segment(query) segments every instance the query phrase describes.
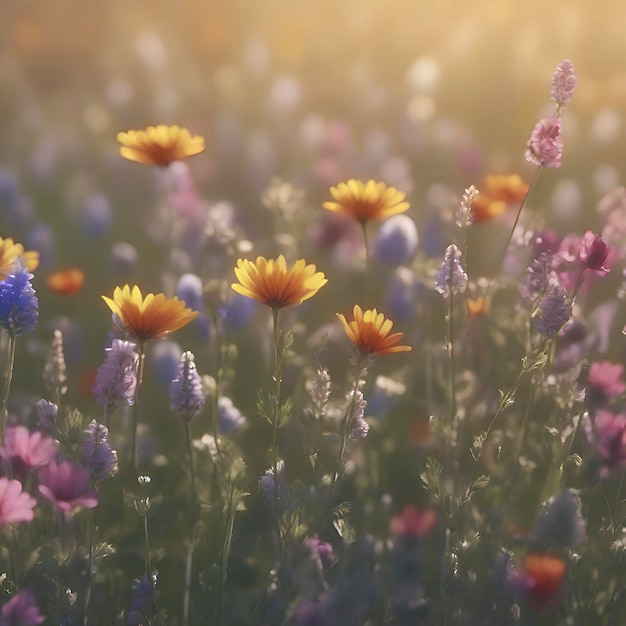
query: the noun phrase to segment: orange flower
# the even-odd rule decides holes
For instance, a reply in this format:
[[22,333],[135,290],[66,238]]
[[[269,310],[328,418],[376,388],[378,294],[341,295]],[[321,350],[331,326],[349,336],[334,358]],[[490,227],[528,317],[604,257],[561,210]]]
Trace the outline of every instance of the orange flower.
[[46,279],[47,286],[53,291],[61,295],[73,295],[77,293],[82,289],[84,282],[84,274],[79,268],[70,268],[65,270],[61,270],[48,275]]
[[312,264],[307,265],[304,259],[297,260],[292,267],[288,270],[284,255],[280,255],[277,259],[268,260],[260,256],[254,262],[246,259],[239,259],[234,271],[239,282],[231,285],[235,292],[254,299],[275,309],[280,309],[297,305],[313,296],[328,282],[322,272],[316,272],[316,266]]
[[178,126],[159,125],[155,127],[150,126],[144,130],[133,130],[118,133],[117,140],[121,145],[120,150],[120,155],[129,160],[146,164],[168,165],[174,161],[179,161],[203,152],[205,148],[205,141],[203,137],[197,136],[192,137],[189,130]]
[[24,268],[31,272],[37,268],[39,264],[39,253],[35,251],[24,251],[23,245],[19,243],[15,243],[12,238],[8,238],[2,239],[0,236],[0,280],[5,280],[10,274],[16,270],[18,261],[21,263]]
[[518,208],[528,191],[528,186],[518,174],[510,175],[488,175],[484,181],[480,192],[472,204],[472,212],[474,223],[481,223],[496,218],[502,214],[509,208]]
[[484,296],[479,296],[474,299],[470,298],[467,298],[466,303],[468,315],[470,318],[481,317],[486,313],[488,307],[487,298]]
[[412,347],[404,345],[395,345],[403,338],[403,333],[399,332],[389,335],[394,323],[375,309],[363,311],[357,304],[353,309],[354,321],[348,322],[342,314],[337,314],[348,336],[362,354],[366,355],[370,354],[381,355],[407,351],[411,351]]
[[103,296],[102,297],[112,311],[120,325],[126,329],[131,335],[140,341],[161,337],[183,327],[198,316],[198,312],[185,307],[185,302],[180,300],[176,297],[168,298],[163,294],[147,294],[144,299],[138,286],[125,285],[123,288],[115,287],[113,299]]
[[347,215],[359,221],[364,222],[370,219],[385,219],[393,215],[406,211],[410,205],[405,200],[405,194],[393,187],[387,187],[385,183],[372,180],[365,182],[352,179],[345,183],[341,183],[336,187],[331,187],[330,192],[335,201],[323,202],[323,207],[331,211]]
[[534,605],[540,607],[548,605],[559,597],[560,589],[566,573],[566,562],[560,557],[548,554],[530,553],[526,555],[524,562],[524,569],[530,578],[530,597]]

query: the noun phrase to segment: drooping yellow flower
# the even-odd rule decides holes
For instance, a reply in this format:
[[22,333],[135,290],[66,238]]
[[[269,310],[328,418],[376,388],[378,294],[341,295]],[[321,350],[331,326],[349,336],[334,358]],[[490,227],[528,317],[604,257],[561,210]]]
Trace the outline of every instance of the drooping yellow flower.
[[129,160],[146,164],[168,165],[174,161],[179,161],[203,152],[205,148],[205,139],[201,136],[192,136],[189,130],[178,126],[159,125],[148,127],[144,130],[132,130],[118,133],[117,140],[121,145],[120,150],[120,155]]
[[335,201],[323,202],[323,207],[329,210],[350,216],[359,221],[364,222],[371,219],[385,219],[393,215],[406,211],[410,205],[405,200],[405,193],[400,191],[393,187],[388,187],[385,183],[372,180],[365,182],[352,179],[345,183],[341,183],[335,187],[331,187],[330,192]]
[[307,265],[304,259],[297,260],[291,268],[287,268],[286,260],[282,254],[276,259],[266,259],[260,255],[255,261],[239,259],[234,271],[239,282],[231,285],[236,292],[254,299],[275,309],[281,309],[297,305],[313,296],[328,282],[323,273],[316,271],[316,266],[312,264]]
[[148,293],[144,299],[138,286],[126,285],[122,288],[116,286],[112,299],[105,296],[101,296],[122,325],[132,336],[140,341],[161,337],[183,327],[197,317],[198,313],[186,307],[185,302],[180,300],[176,297],[168,298],[162,293],[156,294]]
[[12,238],[2,239],[0,236],[0,280],[5,280],[13,272],[17,269],[18,261],[26,269],[32,272],[39,266],[39,253],[35,251],[24,251],[23,245],[19,243],[15,243]]
[[342,323],[346,333],[361,353],[365,355],[374,354],[379,356],[398,352],[412,351],[412,347],[405,345],[397,345],[403,336],[403,332],[390,333],[394,323],[375,309],[363,311],[357,304],[353,309],[354,321],[348,322],[343,314],[337,314]]

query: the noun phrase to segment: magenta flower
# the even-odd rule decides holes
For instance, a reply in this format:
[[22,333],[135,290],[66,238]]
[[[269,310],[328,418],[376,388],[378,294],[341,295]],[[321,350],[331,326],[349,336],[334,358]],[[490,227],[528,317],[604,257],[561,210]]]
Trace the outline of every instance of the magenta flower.
[[585,268],[594,271],[601,272],[607,274],[610,270],[605,265],[609,257],[610,249],[604,241],[601,234],[595,234],[591,231],[587,231],[583,237],[580,245],[579,258]]
[[549,168],[560,168],[561,164],[563,145],[561,137],[561,118],[554,116],[548,119],[543,119],[537,123],[526,146],[527,148],[525,155],[526,160],[539,166],[542,165]]
[[4,477],[0,479],[0,526],[4,526],[15,523],[20,523],[24,521],[31,521],[34,516],[33,509],[36,504],[36,500],[27,493],[22,491],[22,486],[21,482],[17,480],[12,480]]
[[26,478],[30,471],[44,466],[57,456],[56,444],[54,439],[37,431],[31,433],[25,426],[10,426],[6,428],[4,445],[0,450],[0,456],[11,464],[14,475],[22,479]]
[[558,66],[552,77],[551,84],[551,96],[556,104],[557,110],[557,114],[560,114],[570,103],[578,82],[573,63],[568,60],[564,60]]
[[29,589],[25,589],[12,597],[2,608],[0,620],[0,626],[37,626],[45,621],[45,617],[41,615],[33,594]]
[[67,515],[81,508],[95,508],[98,504],[98,497],[91,484],[91,473],[89,469],[80,468],[69,460],[59,463],[52,461],[47,466],[40,469],[37,474],[40,482],[39,491],[42,495]]

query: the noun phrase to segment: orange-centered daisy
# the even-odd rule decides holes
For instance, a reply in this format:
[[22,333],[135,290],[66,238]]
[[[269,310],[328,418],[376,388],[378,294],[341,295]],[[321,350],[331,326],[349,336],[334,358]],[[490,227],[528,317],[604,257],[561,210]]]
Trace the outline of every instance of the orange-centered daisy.
[[180,300],[176,297],[168,298],[163,294],[147,294],[144,299],[138,286],[126,285],[122,288],[116,286],[112,299],[102,295],[102,297],[116,317],[120,325],[124,328],[134,337],[140,341],[161,337],[183,327],[198,316],[198,312],[185,307],[185,302]]
[[179,161],[203,152],[205,148],[205,139],[200,136],[192,136],[189,130],[178,126],[159,125],[155,126],[150,126],[144,130],[132,130],[118,133],[117,139],[120,144],[120,155],[129,160],[146,164],[168,165],[174,161]]
[[0,236],[0,280],[6,280],[7,277],[16,270],[18,266],[18,262],[26,269],[31,272],[35,270],[39,264],[39,253],[35,251],[24,251],[24,247],[19,243],[15,243],[12,238],[8,238],[2,239]]
[[323,207],[331,211],[351,216],[357,220],[363,222],[372,219],[385,219],[393,215],[406,211],[410,205],[405,200],[405,194],[393,187],[387,187],[385,183],[372,180],[365,182],[352,179],[345,183],[341,183],[329,189],[334,201],[324,202]]
[[234,271],[239,282],[231,285],[236,292],[254,299],[275,309],[281,309],[297,305],[313,296],[328,282],[323,273],[316,271],[316,266],[312,264],[307,265],[304,259],[297,260],[292,267],[288,269],[284,256],[280,255],[277,259],[268,260],[261,256],[254,261],[239,259]]
[[375,309],[364,311],[356,304],[353,309],[354,320],[349,323],[342,314],[337,314],[348,336],[362,354],[384,355],[399,352],[411,351],[412,347],[405,345],[397,345],[403,336],[403,332],[390,333],[394,323]]

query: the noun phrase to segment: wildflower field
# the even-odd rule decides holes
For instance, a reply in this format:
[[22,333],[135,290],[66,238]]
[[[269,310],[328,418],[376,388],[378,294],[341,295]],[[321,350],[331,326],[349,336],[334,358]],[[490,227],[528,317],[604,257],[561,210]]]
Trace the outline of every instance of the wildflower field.
[[626,194],[622,142],[626,73],[605,60],[621,41],[624,9],[610,0],[591,15],[560,0],[552,5],[481,0],[481,17],[449,0],[420,18],[420,3],[305,2],[102,3],[61,0],[54,3],[5,3],[0,14],[0,626],[72,625],[215,626],[621,626],[626,623],[626,375]]

